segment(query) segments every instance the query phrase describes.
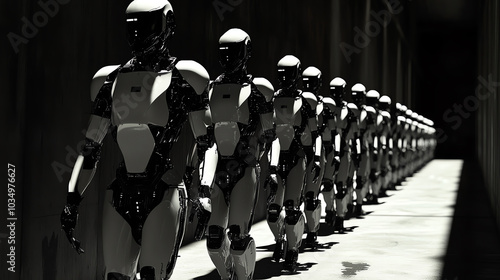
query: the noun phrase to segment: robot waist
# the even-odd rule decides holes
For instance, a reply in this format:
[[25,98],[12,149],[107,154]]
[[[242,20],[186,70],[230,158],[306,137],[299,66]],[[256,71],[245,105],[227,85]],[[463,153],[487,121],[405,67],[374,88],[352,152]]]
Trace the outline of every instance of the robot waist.
[[132,191],[132,192],[141,191],[153,191],[160,182],[163,175],[168,169],[166,165],[148,165],[148,169],[144,172],[140,173],[131,173],[127,172],[126,168],[124,163],[122,162],[117,170],[116,175],[116,181],[122,190],[127,192]]

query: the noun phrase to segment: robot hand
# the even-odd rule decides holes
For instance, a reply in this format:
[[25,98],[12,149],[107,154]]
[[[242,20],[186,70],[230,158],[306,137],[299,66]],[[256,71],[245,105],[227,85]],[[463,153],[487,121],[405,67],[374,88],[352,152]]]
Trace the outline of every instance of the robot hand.
[[73,235],[74,230],[76,226],[78,218],[78,206],[81,199],[80,195],[77,193],[68,193],[68,201],[63,210],[60,216],[62,229],[64,230],[69,241],[72,246],[77,252],[79,254],[84,253],[84,251],[81,247],[80,241],[76,239]]
[[276,174],[270,174],[266,180],[265,185],[264,183],[265,188],[269,187],[270,191],[270,193],[268,197],[268,204],[273,202],[275,199],[277,193],[278,185],[277,178]]
[[311,175],[313,179],[312,181],[313,183],[317,183],[320,176],[321,169],[319,161],[314,161],[313,166],[311,170]]
[[194,236],[196,240],[201,240],[205,234],[206,229],[211,216],[211,202],[210,198],[206,197],[200,197],[192,202],[193,211],[191,213],[189,220],[191,223],[193,220],[195,212],[196,213],[198,220],[197,226],[196,227]]

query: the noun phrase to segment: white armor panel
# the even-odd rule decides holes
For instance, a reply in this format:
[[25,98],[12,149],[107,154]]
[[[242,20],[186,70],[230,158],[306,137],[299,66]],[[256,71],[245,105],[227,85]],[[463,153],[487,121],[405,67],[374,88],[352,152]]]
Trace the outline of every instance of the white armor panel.
[[[117,141],[124,158],[125,164],[128,172],[133,173],[140,173],[145,171],[155,145],[153,136],[147,124],[149,123],[163,126],[167,124],[169,115],[165,94],[171,82],[171,72],[159,72],[161,73],[147,72],[141,72],[119,73],[113,85],[112,94],[113,101],[112,116],[112,121],[117,127]],[[141,146],[136,144],[141,142]]]
[[276,134],[279,139],[280,143],[280,150],[288,150],[295,136],[294,125],[299,125],[301,121],[300,109],[302,106],[302,98],[284,97],[277,97],[274,102],[274,106],[276,115]]
[[214,128],[215,140],[220,154],[224,156],[233,155],[240,138],[240,133],[238,123],[248,124],[250,114],[249,112],[248,99],[251,93],[251,86],[248,84],[244,85],[234,84],[219,84],[221,85],[216,85],[210,90],[209,95],[210,109],[212,116],[212,121],[215,125]]

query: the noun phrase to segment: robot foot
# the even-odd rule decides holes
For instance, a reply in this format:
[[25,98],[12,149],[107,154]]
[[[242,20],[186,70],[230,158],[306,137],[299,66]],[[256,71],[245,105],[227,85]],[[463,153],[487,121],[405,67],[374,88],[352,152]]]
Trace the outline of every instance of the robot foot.
[[275,262],[279,262],[282,257],[283,259],[283,254],[285,246],[285,244],[284,240],[279,240],[278,242],[277,240],[275,247],[272,258]]
[[362,208],[362,204],[356,204],[355,207],[354,212],[354,216],[357,217],[363,216],[367,214],[366,213]]
[[286,254],[284,263],[283,264],[283,271],[291,273],[293,273],[297,271],[297,270],[298,250],[288,250]]
[[313,250],[317,249],[318,245],[317,240],[317,232],[309,232],[306,237],[305,242],[304,244],[305,248],[310,248]]
[[384,197],[388,197],[387,192],[386,194],[386,189],[381,189],[379,192],[378,198],[379,197],[383,198]]
[[349,220],[350,218],[355,216],[354,209],[354,205],[352,203],[348,203],[350,204],[347,204],[347,211],[345,215],[345,220]]
[[388,190],[392,190],[393,191],[397,190],[396,185],[393,183],[389,183],[387,189]]
[[378,200],[378,196],[377,195],[369,194],[371,195],[367,195],[365,204],[368,205],[374,205],[379,204]]
[[337,216],[335,219],[335,223],[333,228],[335,232],[336,231],[337,231],[342,234],[343,233],[344,233],[346,229],[345,230],[344,223],[344,218],[342,217]]
[[326,213],[325,222],[328,226],[333,227],[334,227],[335,221],[336,212],[333,210],[326,210]]

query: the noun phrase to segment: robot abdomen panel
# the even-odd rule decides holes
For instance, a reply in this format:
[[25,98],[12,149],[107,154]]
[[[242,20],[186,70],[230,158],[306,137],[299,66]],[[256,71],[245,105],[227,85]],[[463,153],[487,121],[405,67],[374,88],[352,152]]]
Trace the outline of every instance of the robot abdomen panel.
[[219,122],[215,124],[214,131],[215,141],[217,145],[218,151],[222,156],[230,156],[234,154],[236,147],[239,142],[240,138],[240,131],[237,122]]
[[116,136],[118,145],[123,156],[127,171],[130,173],[141,173],[145,171],[155,146],[155,141],[151,132],[147,124],[123,124],[118,126],[117,131],[117,136]]
[[251,93],[251,89],[249,85],[231,84],[216,84],[210,92],[209,101],[212,120],[214,123],[223,122],[239,122],[245,124],[247,124],[249,120],[249,116],[248,99]]
[[299,111],[302,104],[301,99],[297,99],[290,97],[279,97],[274,100],[274,105],[276,116],[276,124],[296,124],[296,121],[300,123],[300,119],[296,120],[298,116],[300,117]]
[[277,124],[276,127],[276,134],[279,140],[281,150],[288,150],[295,136],[295,131],[293,125],[289,124]]
[[131,72],[127,73],[120,73],[117,77],[113,86],[112,94],[113,98],[113,109],[112,120],[115,125],[131,123],[142,124],[149,123],[157,125],[164,125],[168,122],[169,114],[166,98],[166,92],[170,85],[171,81],[171,72],[162,72],[158,73],[152,72]]

